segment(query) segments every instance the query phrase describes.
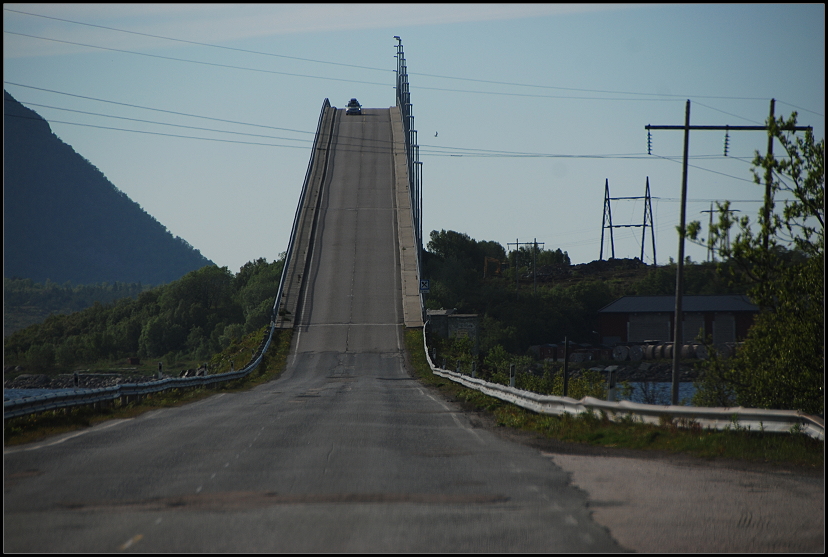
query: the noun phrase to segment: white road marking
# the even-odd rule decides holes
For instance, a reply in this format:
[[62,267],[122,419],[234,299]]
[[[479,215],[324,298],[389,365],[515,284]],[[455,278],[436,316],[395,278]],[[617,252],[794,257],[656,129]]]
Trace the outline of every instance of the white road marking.
[[139,534],[138,534],[133,537],[120,546],[118,550],[123,551],[127,549],[139,541],[143,538],[143,535]]
[[134,419],[135,418],[127,418],[129,419],[115,420],[93,428],[80,431],[52,442],[45,443],[29,447],[25,447],[17,449],[4,450],[4,455],[13,454],[20,452],[27,451],[37,450],[42,448],[49,447],[62,443],[66,441],[94,431],[100,431],[127,421]]

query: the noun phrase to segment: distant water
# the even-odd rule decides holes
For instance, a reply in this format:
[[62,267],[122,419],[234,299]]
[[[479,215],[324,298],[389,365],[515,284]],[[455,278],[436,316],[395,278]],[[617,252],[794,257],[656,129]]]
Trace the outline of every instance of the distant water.
[[89,389],[59,388],[55,389],[24,389],[4,388],[4,401],[14,400],[40,396],[51,393],[60,393],[85,392],[91,390]]
[[[664,405],[671,405],[672,384],[669,382],[653,382],[641,383],[631,382],[629,383],[633,388],[633,392],[629,399],[633,402],[640,403]],[[684,405],[689,406],[696,391],[692,382],[679,382],[679,405]],[[617,388],[617,400],[620,400],[620,394]]]
[[[633,391],[629,399],[633,402],[650,404],[669,405],[671,401],[671,382],[632,383]],[[87,392],[89,389],[62,388],[58,389],[14,389],[4,388],[4,401],[21,399],[30,397],[39,396],[50,393]],[[696,390],[692,383],[682,381],[679,385],[679,404],[689,405]],[[620,393],[617,389],[617,399],[620,400]]]

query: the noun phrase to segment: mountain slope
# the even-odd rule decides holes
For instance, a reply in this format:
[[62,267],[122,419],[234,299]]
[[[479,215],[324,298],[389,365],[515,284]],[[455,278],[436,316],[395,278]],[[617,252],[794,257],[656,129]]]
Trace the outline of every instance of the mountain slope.
[[18,103],[9,93],[4,91],[4,277],[31,278],[38,283],[48,279],[60,283],[136,282],[160,284],[176,280],[188,272],[212,263],[181,238],[175,237],[162,225],[110,182],[96,167],[53,134],[48,123],[35,112]]

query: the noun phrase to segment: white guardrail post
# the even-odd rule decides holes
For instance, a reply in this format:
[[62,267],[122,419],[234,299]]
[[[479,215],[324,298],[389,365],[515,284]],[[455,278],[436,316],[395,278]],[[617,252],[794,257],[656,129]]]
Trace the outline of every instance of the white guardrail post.
[[704,428],[722,430],[737,427],[748,428],[752,431],[783,432],[801,431],[813,438],[824,441],[824,419],[792,410],[755,409],[739,407],[728,408],[718,407],[666,406],[635,403],[629,401],[611,402],[588,397],[578,400],[567,397],[537,394],[512,387],[484,381],[480,379],[436,367],[428,351],[424,324],[423,331],[423,342],[427,360],[433,373],[472,389],[538,413],[560,415],[566,413],[575,415],[591,411],[605,413],[612,421],[631,416],[644,423],[659,424],[665,415],[675,419],[695,422]]

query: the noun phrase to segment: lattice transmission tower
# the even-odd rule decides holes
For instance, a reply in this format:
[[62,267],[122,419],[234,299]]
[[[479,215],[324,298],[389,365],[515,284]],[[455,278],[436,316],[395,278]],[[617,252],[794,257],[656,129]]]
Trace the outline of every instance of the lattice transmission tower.
[[[640,260],[644,262],[644,256],[646,235],[646,231],[649,226],[651,233],[651,240],[653,256],[653,264],[656,265],[656,252],[653,219],[649,178],[647,177],[646,182],[645,195],[642,197],[610,197],[608,178],[605,183],[605,193],[601,239],[601,248],[599,260],[603,260],[603,253],[605,230],[609,228],[609,236],[611,251],[611,257],[615,259],[613,228],[619,228],[642,227],[641,247]],[[644,199],[644,212],[642,224],[628,224],[614,225],[612,222],[611,205],[611,201],[620,200],[635,200],[638,199]]]

